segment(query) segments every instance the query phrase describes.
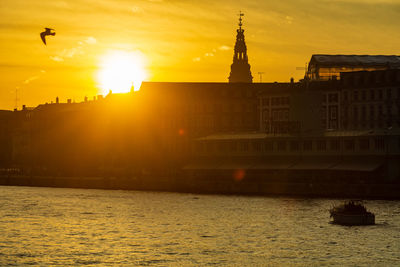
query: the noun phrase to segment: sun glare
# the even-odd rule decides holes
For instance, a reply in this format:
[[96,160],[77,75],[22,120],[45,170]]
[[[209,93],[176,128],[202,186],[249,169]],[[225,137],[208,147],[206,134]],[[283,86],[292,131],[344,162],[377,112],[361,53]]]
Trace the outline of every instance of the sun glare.
[[133,86],[135,92],[139,90],[142,82],[147,76],[144,65],[144,56],[139,52],[132,52],[117,50],[113,50],[103,56],[100,61],[100,68],[97,79],[102,94],[107,94],[110,90],[114,93],[123,93],[130,92]]

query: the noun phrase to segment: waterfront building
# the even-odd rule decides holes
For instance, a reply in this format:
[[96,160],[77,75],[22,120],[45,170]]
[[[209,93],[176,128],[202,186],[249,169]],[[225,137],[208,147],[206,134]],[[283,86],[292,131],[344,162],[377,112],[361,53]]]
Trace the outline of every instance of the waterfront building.
[[105,97],[99,96],[93,101],[59,103],[40,105],[33,110],[25,109],[21,111],[10,112],[15,123],[9,124],[12,130],[6,131],[0,127],[0,144],[11,144],[7,153],[13,157],[10,163],[43,175],[98,175],[135,176],[147,174],[159,177],[173,175],[183,170],[198,173],[204,170],[218,175],[217,170],[233,171],[239,169],[249,170],[263,177],[271,172],[288,173],[306,176],[310,174],[321,177],[342,175],[351,178],[356,172],[358,176],[400,178],[400,170],[397,166],[400,146],[400,69],[396,69],[397,56],[347,56],[315,55],[311,58],[306,79],[299,82],[281,83],[253,83],[242,26],[242,13],[240,13],[233,61],[228,83],[143,82],[140,90],[125,94],[110,94]]
[[342,83],[340,88],[341,128],[353,130],[367,130],[384,129],[389,130],[400,127],[400,69],[390,69],[379,71],[365,71],[342,73],[341,76]]
[[400,56],[390,55],[336,55],[316,54],[311,57],[305,77],[307,80],[323,80],[340,79],[340,73],[346,72],[365,71],[383,70],[400,68]]
[[11,137],[11,130],[13,129],[13,125],[15,122],[15,120],[13,120],[13,112],[5,110],[0,110],[0,168],[7,166],[11,161],[12,145],[10,141]]

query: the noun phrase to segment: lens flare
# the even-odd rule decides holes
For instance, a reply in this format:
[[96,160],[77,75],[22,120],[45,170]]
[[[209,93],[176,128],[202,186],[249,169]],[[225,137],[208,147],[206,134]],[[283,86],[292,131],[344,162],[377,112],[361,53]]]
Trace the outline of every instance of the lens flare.
[[234,171],[233,176],[234,180],[236,181],[240,181],[244,179],[246,174],[246,171],[243,169],[238,169]]

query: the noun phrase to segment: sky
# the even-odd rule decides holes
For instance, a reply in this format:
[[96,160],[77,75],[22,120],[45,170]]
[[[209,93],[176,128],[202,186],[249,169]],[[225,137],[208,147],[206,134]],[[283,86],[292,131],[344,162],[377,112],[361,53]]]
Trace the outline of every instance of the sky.
[[[146,73],[145,81],[202,82],[227,82],[232,61],[239,11],[245,13],[243,24],[251,69],[255,83],[260,81],[259,72],[263,72],[262,82],[288,82],[292,76],[297,80],[304,76],[303,68],[313,54],[371,54],[400,55],[400,0],[272,0],[268,1],[252,0],[239,1],[223,0],[219,1],[157,0],[0,0],[0,109],[12,109],[23,104],[34,107],[42,103],[54,101],[57,95],[62,103],[69,98],[77,102],[105,92],[98,80],[104,56],[114,51],[139,55]],[[47,47],[41,42],[39,34],[46,26],[55,29],[56,35],[47,37]]]

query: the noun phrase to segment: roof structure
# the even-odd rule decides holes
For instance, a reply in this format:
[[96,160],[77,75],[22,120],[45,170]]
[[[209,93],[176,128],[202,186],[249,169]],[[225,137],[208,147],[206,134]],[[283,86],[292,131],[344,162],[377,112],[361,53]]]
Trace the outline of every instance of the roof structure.
[[392,55],[334,55],[320,54],[316,54],[311,56],[310,64],[314,63],[323,66],[373,66],[387,66],[400,67],[400,56]]

